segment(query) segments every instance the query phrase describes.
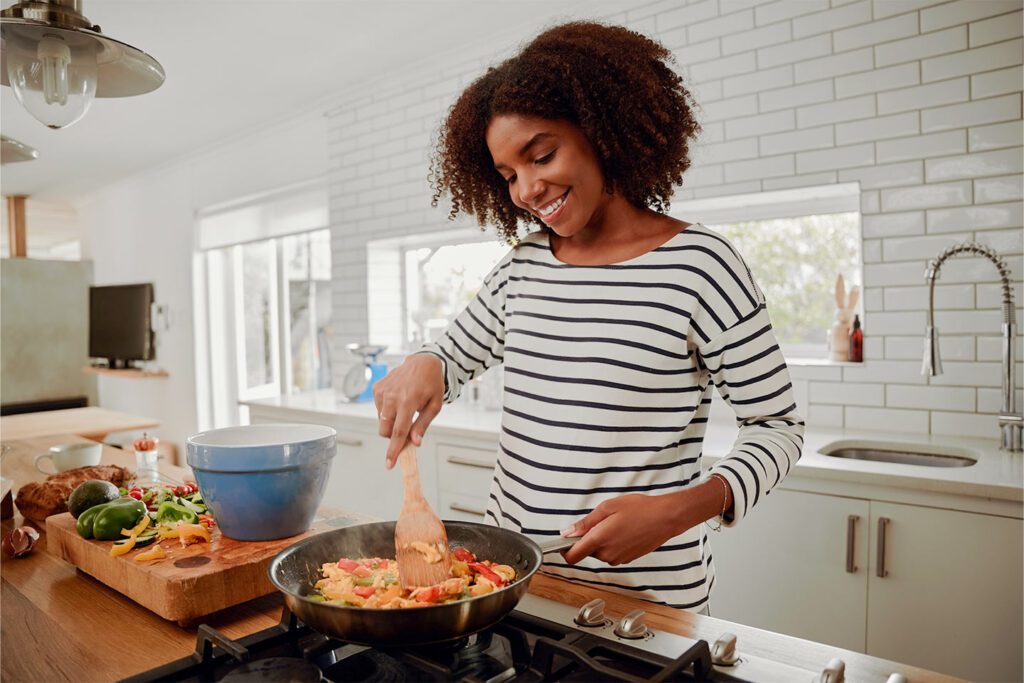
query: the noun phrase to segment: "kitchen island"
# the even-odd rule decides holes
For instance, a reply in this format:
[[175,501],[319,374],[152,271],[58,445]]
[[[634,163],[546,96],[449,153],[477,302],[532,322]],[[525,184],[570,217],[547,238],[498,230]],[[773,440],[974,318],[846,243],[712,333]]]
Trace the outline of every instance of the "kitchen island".
[[[47,552],[44,532],[32,553],[21,559],[4,558],[0,570],[2,582],[2,679],[13,683],[34,681],[111,681],[134,675],[190,655],[196,647],[196,625],[184,628],[163,619]],[[836,656],[844,661],[847,681],[884,681],[894,672],[912,681],[952,682],[958,679],[866,655],[703,616],[685,613],[537,574],[530,585],[531,594],[577,607],[599,596],[607,601],[606,615],[614,619],[640,607],[647,612],[647,623],[651,628],[713,642],[727,631],[737,635],[740,651],[818,672]],[[216,613],[201,620],[230,638],[238,638],[276,625],[280,619],[283,601],[276,593]],[[29,442],[5,442],[11,447],[7,455],[19,459],[45,445],[40,439]],[[129,465],[130,453],[105,446],[103,463]],[[19,513],[2,523],[3,534],[26,522]],[[166,473],[181,478],[188,472],[168,466]]]

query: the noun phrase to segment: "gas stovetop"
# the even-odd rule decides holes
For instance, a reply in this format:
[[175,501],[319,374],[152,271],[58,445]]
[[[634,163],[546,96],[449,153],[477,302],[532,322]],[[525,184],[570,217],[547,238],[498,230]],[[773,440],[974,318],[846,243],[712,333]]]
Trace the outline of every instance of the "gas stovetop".
[[195,654],[130,678],[125,682],[160,681],[287,681],[292,683],[330,681],[457,681],[468,683],[563,681],[740,681],[773,682],[814,681],[842,683],[844,663],[836,658],[815,672],[744,654],[733,634],[725,633],[713,644],[647,628],[642,610],[635,610],[617,622],[605,616],[601,599],[593,601],[579,609],[527,594],[511,614],[487,630],[452,643],[399,649],[353,645],[322,635],[299,621],[285,607],[280,624],[235,641],[205,625],[199,627]]

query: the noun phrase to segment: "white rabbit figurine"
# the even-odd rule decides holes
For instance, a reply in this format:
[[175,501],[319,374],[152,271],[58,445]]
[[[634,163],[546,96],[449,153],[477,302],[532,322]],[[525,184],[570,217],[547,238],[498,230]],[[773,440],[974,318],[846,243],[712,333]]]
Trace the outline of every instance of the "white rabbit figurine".
[[859,287],[855,285],[850,290],[848,296],[845,287],[845,283],[841,272],[837,277],[835,287],[836,307],[835,319],[830,334],[830,359],[836,361],[849,361],[849,341],[850,331],[859,297]]

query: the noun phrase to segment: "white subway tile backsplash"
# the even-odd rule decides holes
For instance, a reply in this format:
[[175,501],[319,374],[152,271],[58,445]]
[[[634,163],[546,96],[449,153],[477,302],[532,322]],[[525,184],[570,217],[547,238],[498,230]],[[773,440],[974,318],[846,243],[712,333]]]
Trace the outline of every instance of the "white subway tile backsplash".
[[870,0],[863,0],[837,8],[792,18],[793,38],[799,38],[840,29],[870,22],[871,18],[871,5]]
[[[1001,310],[1003,298],[1003,291],[1001,283],[989,283],[976,285],[976,295],[975,306],[980,309]],[[1022,300],[1022,286],[1021,282],[1011,283],[1015,306],[1019,313],[1024,300]],[[1016,246],[1017,253],[1021,252],[1022,246],[1019,242]],[[1018,319],[1018,331],[1020,329],[1024,320]],[[1019,354],[1020,360],[1024,360],[1024,354]]]
[[[888,336],[884,338],[885,344],[885,359],[890,360],[911,360],[917,362],[919,367],[923,360],[924,342],[924,330],[917,336]],[[939,342],[941,357],[944,361],[975,361],[975,336],[965,336],[943,335],[941,328]]]
[[759,6],[754,9],[756,25],[760,26],[782,21],[803,15],[823,11],[829,8],[828,0],[806,0],[797,3],[786,0],[780,0]]
[[806,128],[826,124],[861,119],[876,116],[875,95],[866,95],[858,97],[820,104],[806,105],[797,109],[797,128]]
[[969,229],[975,230],[997,228],[1009,228],[1022,225],[1022,208],[1020,202],[1009,202],[998,204],[989,204],[959,207],[948,209],[934,209],[926,212],[926,223],[928,232],[951,232]]
[[934,7],[920,10],[920,20],[922,32],[934,31],[992,16],[1014,11],[1020,8],[1019,0],[958,0]]
[[880,116],[860,121],[836,124],[836,140],[838,144],[845,144],[917,135],[919,131],[919,116],[917,112],[912,111],[888,116]]
[[925,160],[925,180],[929,183],[966,178],[974,178],[1024,172],[1024,161],[1019,147],[950,157]]
[[758,95],[751,94],[710,102],[704,102],[698,114],[701,123],[719,121],[723,121],[737,117],[750,116],[758,113]]
[[1009,230],[993,230],[977,231],[975,234],[975,240],[991,247],[1003,256],[1014,254],[1021,254],[1024,249],[1022,242],[1024,239],[1024,230],[1017,228]]
[[912,209],[970,204],[972,188],[970,181],[958,181],[947,183],[906,187],[886,190],[882,190],[882,206],[884,211],[900,211]]
[[[977,413],[998,414],[1002,409],[1002,393],[1001,389],[977,388]],[[1024,404],[1024,391],[1018,389],[1015,393],[1015,406],[1018,412]]]
[[1019,121],[1009,121],[1002,123],[972,127],[968,129],[968,149],[972,152],[976,152],[1009,147],[1013,147],[1019,152],[1024,140],[1024,128]]
[[739,161],[727,163],[725,167],[725,177],[727,182],[737,182],[762,178],[792,175],[795,171],[795,165],[794,154],[785,154],[780,156],[764,157],[748,161]]
[[928,386],[912,386],[891,384],[886,386],[885,405],[889,407],[906,408],[924,408],[934,410],[961,411],[973,411],[975,407],[975,388],[959,388]]
[[835,51],[840,52],[892,41],[918,34],[918,16],[914,14],[904,14],[898,16],[850,27],[841,27],[833,32],[833,43]]
[[725,196],[737,194],[746,194],[760,191],[761,187],[760,181],[756,180],[749,180],[749,181],[730,183],[721,185],[694,189],[694,198],[703,198]]
[[1004,96],[978,100],[967,103],[936,108],[922,111],[922,132],[928,132],[1012,120],[1021,118],[1021,98],[1018,93]]
[[931,430],[933,434],[963,437],[971,437],[991,439],[999,438],[999,430],[997,421],[993,416],[976,414],[942,412],[936,411],[931,413]]
[[837,182],[837,175],[835,171],[828,171],[820,173],[803,175],[796,175],[784,178],[765,179],[762,183],[764,191],[804,187],[812,187],[823,185],[833,184]]
[[881,211],[880,198],[880,193],[877,191],[864,191],[862,186],[860,209],[862,214],[876,214]]
[[1001,364],[997,362],[969,362],[949,361],[943,360],[943,374],[929,378],[929,384],[943,386],[1001,387]]
[[[870,317],[870,325],[874,336],[913,334],[925,330],[925,321],[926,315],[925,311],[905,312],[873,312]],[[844,372],[844,380],[848,381],[855,378],[850,376],[848,367]],[[923,278],[923,270],[918,270],[916,279],[920,282]],[[874,377],[864,381],[880,381]],[[869,321],[865,320],[865,330]]]
[[716,38],[708,41],[678,48],[675,50],[677,62],[682,65],[689,66],[719,58],[722,54],[720,44],[720,40]]
[[873,0],[873,16],[876,20],[913,11],[915,18],[917,15],[915,11],[920,9],[938,4],[945,0]]
[[884,337],[865,337],[863,342],[864,354],[864,360],[868,362],[885,359],[883,341],[884,343]]
[[886,289],[879,287],[867,287],[863,290],[862,301],[863,308],[867,312],[880,311],[884,310],[884,303],[883,296]]
[[842,182],[856,180],[860,181],[862,190],[909,185],[917,185],[924,182],[923,166],[920,160],[894,164],[869,166],[861,168],[848,169],[841,171],[839,177]]
[[876,66],[882,67],[894,64],[919,60],[938,55],[942,55],[967,49],[967,27],[962,25],[944,30],[882,44],[874,46],[875,60]]
[[960,78],[946,81],[878,93],[878,114],[882,115],[904,111],[919,110],[952,103],[965,102],[970,98],[970,82],[968,78]]
[[885,385],[876,383],[834,382],[826,382],[812,381],[809,385],[810,389],[809,400],[815,403],[872,406],[880,406],[884,404],[885,392]]
[[[1019,9],[1015,12],[971,23],[968,28],[969,47],[973,48],[1019,37],[1022,35],[1022,26],[1024,22],[1023,14]],[[1017,2],[1018,8],[1021,3]]]
[[1018,200],[1024,198],[1024,176],[1015,175],[1000,177],[978,179],[974,181],[974,199],[977,204]]
[[912,159],[923,159],[936,156],[945,156],[964,153],[967,147],[966,136],[964,130],[954,130],[945,132],[881,141],[877,145],[877,152],[878,162],[882,163]]
[[[942,277],[945,282],[952,283],[972,282],[977,283],[997,282],[998,277],[992,263],[985,258],[975,258],[960,257],[947,261],[942,267]],[[1019,281],[1024,279],[1024,260],[1018,255],[1002,255],[1002,259],[1011,273],[1009,277],[1013,281]]]
[[935,326],[945,334],[986,334],[999,331],[1002,320],[1001,311],[995,308],[988,310],[935,311]]
[[846,428],[851,429],[878,430],[908,433],[926,433],[928,429],[928,412],[924,410],[917,410],[856,407],[846,406],[844,424]]
[[797,83],[805,82],[872,70],[874,61],[871,47],[819,58],[800,61],[794,65],[794,78]]
[[975,99],[979,99],[1021,91],[1024,80],[1024,69],[1020,66],[1013,67],[971,75],[971,96]]
[[822,405],[811,403],[807,417],[807,424],[815,428],[841,428],[844,426],[843,417],[844,410],[842,406],[836,406]]
[[832,365],[791,365],[788,368],[792,378],[804,380],[826,381],[839,382],[842,378],[841,367]]
[[864,240],[862,243],[862,259],[864,263],[877,263],[882,262],[882,240]]
[[745,10],[702,22],[691,24],[687,27],[688,36],[691,42],[698,42],[726,35],[738,31],[754,29],[754,18],[752,10]]
[[[899,90],[920,84],[920,70],[917,63],[906,63],[882,69],[875,69],[869,72],[842,76],[835,79],[835,96],[840,99],[870,93]],[[879,112],[883,113],[880,103]],[[906,110],[914,107],[905,107]]]
[[743,159],[758,158],[758,140],[754,136],[742,139],[701,145],[695,156],[703,164],[714,164]]
[[888,287],[892,285],[920,285],[925,278],[925,262],[913,263],[908,261],[904,263],[864,263],[864,282],[869,283],[874,287]]
[[922,81],[926,83],[1003,67],[1011,67],[1020,63],[1022,43],[1021,39],[1017,39],[923,60],[921,65]]
[[841,169],[868,165],[874,162],[874,146],[871,142],[863,144],[816,151],[799,152],[796,156],[797,173],[810,173],[830,169]]
[[730,34],[721,38],[722,54],[729,54],[757,49],[790,41],[793,37],[791,24],[783,22],[746,31]]
[[659,12],[656,6],[656,25],[659,31],[664,31],[712,19],[718,16],[718,2],[714,0],[708,0],[689,4],[684,7],[680,7],[678,1],[673,2],[669,0]]
[[758,68],[764,69],[774,67],[783,64],[788,64],[825,56],[831,53],[831,37],[826,34],[799,40],[795,40],[783,45],[768,47],[757,50],[757,58]]
[[[832,126],[821,127],[768,135],[762,135],[759,139],[759,149],[761,155],[772,155],[790,152],[833,147],[835,143],[834,136],[834,131]],[[798,158],[798,172],[802,172]],[[792,110],[787,110],[787,113],[792,115]]]
[[833,84],[831,80],[822,80],[822,81],[791,87],[762,92],[758,94],[758,100],[760,107],[760,111],[765,112],[821,102],[833,101]]
[[[890,212],[875,216],[862,216],[862,232],[864,238],[871,238],[904,235],[925,234],[925,211],[911,211],[902,213]],[[878,283],[867,281],[870,285],[880,285],[886,283]]]
[[[737,117],[725,122],[725,134],[728,139],[743,138],[753,136],[770,136],[769,134],[793,130],[796,126],[796,118],[795,111],[790,109],[747,117]],[[762,147],[762,153],[766,153]]]
[[[887,287],[884,291],[885,311],[915,311],[926,310],[928,305],[928,286],[922,285],[910,287]],[[974,286],[970,284],[949,285],[935,284],[934,306],[936,310],[949,309],[970,309],[974,307]]]
[[722,83],[724,97],[730,97],[745,94],[770,90],[791,86],[793,82],[793,65],[783,65],[775,68],[742,75],[725,78]]

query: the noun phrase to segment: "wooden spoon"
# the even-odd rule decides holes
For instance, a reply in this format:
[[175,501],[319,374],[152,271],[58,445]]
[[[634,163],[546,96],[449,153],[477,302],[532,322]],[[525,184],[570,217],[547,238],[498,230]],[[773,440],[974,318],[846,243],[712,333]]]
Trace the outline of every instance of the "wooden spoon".
[[441,583],[450,577],[451,561],[446,531],[440,519],[423,496],[419,475],[415,446],[409,441],[399,454],[398,459],[402,470],[404,495],[403,503],[395,528],[395,541],[400,583],[405,587],[424,587]]

